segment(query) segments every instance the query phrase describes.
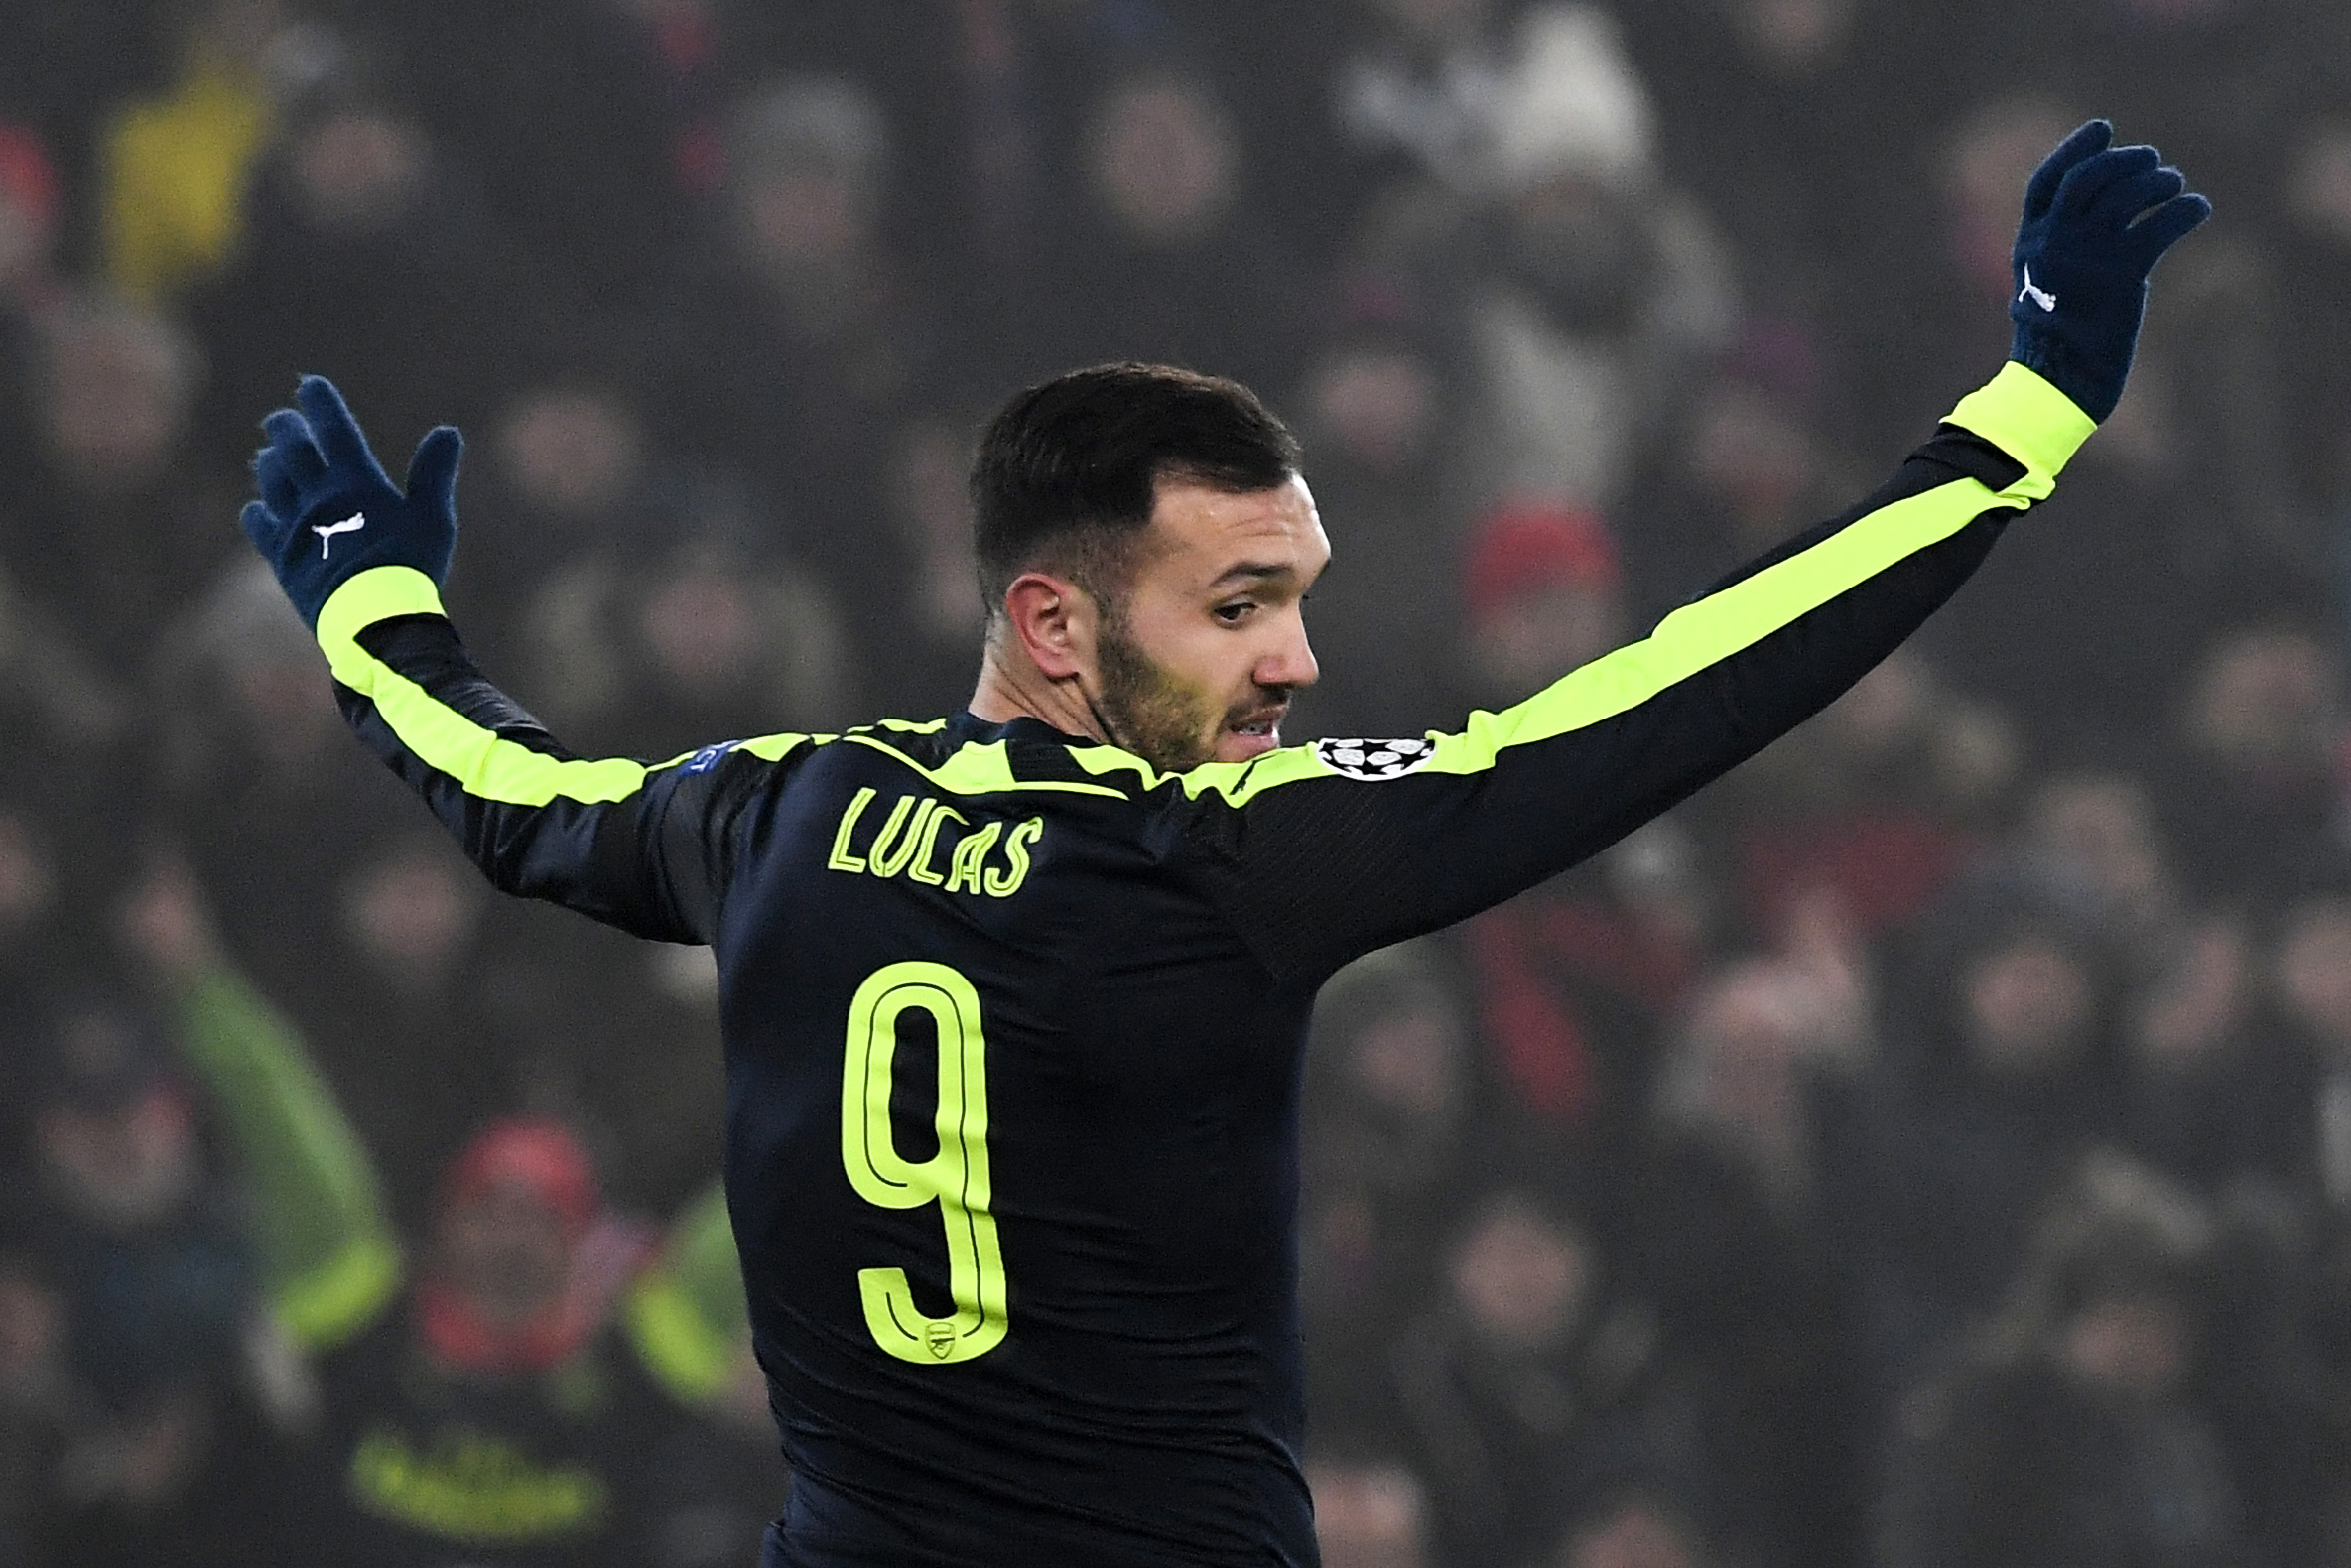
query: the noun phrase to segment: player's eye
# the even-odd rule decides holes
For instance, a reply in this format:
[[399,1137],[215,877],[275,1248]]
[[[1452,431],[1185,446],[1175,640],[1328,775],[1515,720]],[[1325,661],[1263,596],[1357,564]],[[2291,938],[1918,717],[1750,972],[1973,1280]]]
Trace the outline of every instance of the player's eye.
[[1253,600],[1244,599],[1217,605],[1213,612],[1220,621],[1229,625],[1238,625],[1247,618],[1248,614],[1257,607]]

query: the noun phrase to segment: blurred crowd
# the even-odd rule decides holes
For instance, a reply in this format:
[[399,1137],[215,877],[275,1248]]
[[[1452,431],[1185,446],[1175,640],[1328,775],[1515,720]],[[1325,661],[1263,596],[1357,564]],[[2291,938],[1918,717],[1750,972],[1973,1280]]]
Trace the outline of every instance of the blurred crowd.
[[2131,393],[2061,485],[1928,631],[1829,712],[1686,807],[1511,905],[1345,971],[1326,993],[1309,1062],[1302,1243],[1315,1492],[1329,1568],[2305,1568],[2351,1565],[2351,11],[2301,0],[955,0],[780,5],[739,0],[22,0],[0,50],[0,1563],[746,1564],[786,1486],[747,1359],[715,1178],[721,1107],[711,963],[489,896],[400,786],[343,733],[321,657],[233,527],[259,420],[311,369],[335,377],[391,461],[435,422],[471,438],[452,610],[480,663],[578,751],[664,756],[722,737],[953,712],[969,694],[980,621],[961,485],[976,426],[1015,386],[1104,358],[1166,359],[1247,380],[1297,427],[1338,561],[1308,615],[1324,670],[1287,736],[1413,733],[1527,695],[1874,483],[2006,354],[2009,244],[2026,172],[2092,112],[2182,161],[2221,218],[2163,266]]

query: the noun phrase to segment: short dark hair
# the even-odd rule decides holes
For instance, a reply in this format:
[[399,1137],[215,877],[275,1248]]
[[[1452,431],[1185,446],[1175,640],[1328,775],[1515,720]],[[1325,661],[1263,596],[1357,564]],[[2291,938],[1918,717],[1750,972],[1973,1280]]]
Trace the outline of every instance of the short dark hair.
[[970,485],[980,586],[991,615],[1000,610],[1004,590],[1021,572],[1042,566],[1061,569],[1099,598],[1123,586],[1127,548],[1150,522],[1159,481],[1177,478],[1240,494],[1274,488],[1297,474],[1301,452],[1294,436],[1246,387],[1231,380],[1168,366],[1127,362],[1077,370],[1018,393],[989,423],[974,459]]

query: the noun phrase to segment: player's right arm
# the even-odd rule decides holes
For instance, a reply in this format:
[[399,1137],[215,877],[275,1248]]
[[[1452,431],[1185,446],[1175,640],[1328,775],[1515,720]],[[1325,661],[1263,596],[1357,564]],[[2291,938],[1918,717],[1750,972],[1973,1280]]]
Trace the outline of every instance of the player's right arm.
[[805,736],[777,735],[700,751],[659,764],[576,757],[474,668],[440,602],[456,536],[454,489],[462,443],[456,430],[444,426],[420,444],[405,485],[396,487],[375,460],[339,393],[322,377],[304,378],[296,409],[279,410],[263,422],[270,443],[254,460],[261,494],[240,519],[326,653],[342,710],[357,734],[424,798],[487,877],[504,891],[554,901],[642,936],[682,942],[711,941],[737,822],[772,770],[798,749]]

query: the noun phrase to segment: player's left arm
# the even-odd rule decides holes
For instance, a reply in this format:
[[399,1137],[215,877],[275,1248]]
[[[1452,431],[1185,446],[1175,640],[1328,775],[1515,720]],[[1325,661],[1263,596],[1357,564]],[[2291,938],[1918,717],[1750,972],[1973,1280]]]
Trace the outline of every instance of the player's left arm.
[[1586,665],[1513,709],[1473,715],[1462,731],[1382,744],[1291,748],[1245,764],[1212,764],[1184,777],[1226,843],[1225,900],[1273,967],[1313,975],[1368,950],[1463,919],[1558,872],[1663,812],[1827,706],[1902,642],[1973,574],[2010,521],[2053,492],[2059,471],[2121,395],[2155,260],[2210,210],[2150,148],[2108,148],[2112,128],[2093,121],[2056,150],[2030,183],[2017,250],[2019,293],[2014,358],[1993,381],[1964,400],[1875,495],[1747,566],[1661,621],[1648,637]]
[[272,413],[262,426],[270,442],[254,459],[261,498],[247,505],[240,521],[326,653],[343,713],[357,734],[422,796],[487,877],[504,891],[554,901],[639,935],[687,943],[712,940],[737,824],[772,774],[808,737],[776,735],[709,748],[660,763],[577,757],[473,666],[440,601],[456,539],[455,485],[463,443],[455,428],[438,428],[420,444],[404,484],[396,487],[378,464],[336,388],[316,375],[302,380],[295,408]]
[[1647,637],[1591,662],[1513,708],[1473,714],[1460,730],[1385,741],[1326,742],[1274,752],[1249,764],[1211,764],[1184,776],[1216,838],[1229,839],[1223,899],[1273,968],[1307,974],[1480,912],[1585,858],[1675,804],[1826,706],[1911,634],[1981,565],[2010,519],[2051,492],[2057,470],[2092,428],[2086,416],[2033,372],[2014,364],[1962,404],[1887,484],[1865,501],[1746,567],[1660,621]]

